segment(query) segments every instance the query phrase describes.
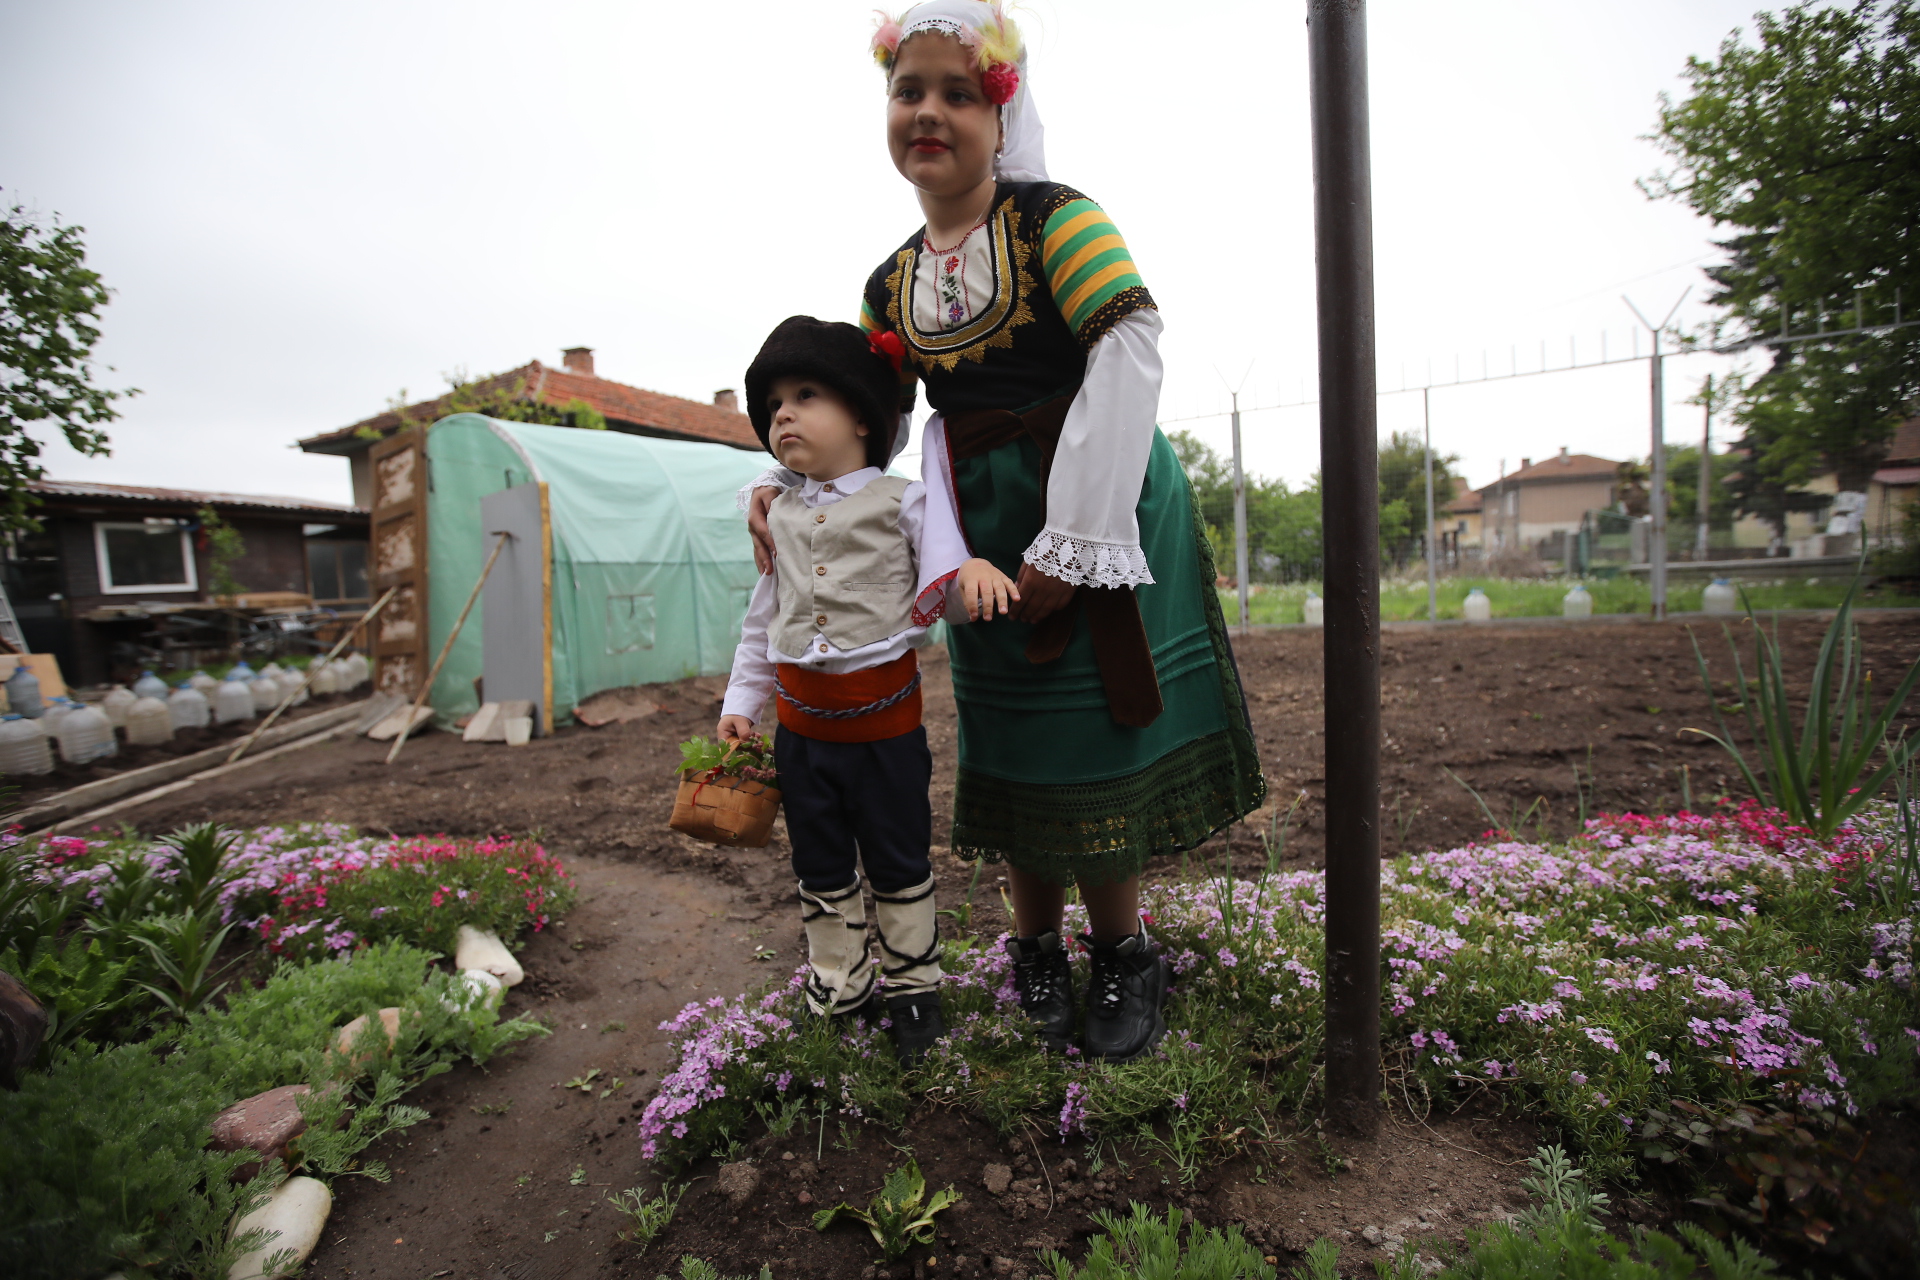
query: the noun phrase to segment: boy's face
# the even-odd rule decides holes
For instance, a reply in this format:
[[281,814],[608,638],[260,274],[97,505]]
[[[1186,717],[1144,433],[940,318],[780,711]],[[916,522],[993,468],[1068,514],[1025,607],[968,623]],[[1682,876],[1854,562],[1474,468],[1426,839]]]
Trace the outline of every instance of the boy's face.
[[767,394],[770,420],[769,442],[776,457],[787,468],[816,480],[831,480],[868,466],[866,449],[869,426],[860,421],[847,401],[836,391],[819,380],[785,376],[774,381]]
[[987,98],[974,56],[953,37],[929,32],[915,35],[900,46],[889,85],[888,144],[895,166],[915,186],[934,195],[958,195],[992,179],[994,155],[1000,141],[1000,113]]

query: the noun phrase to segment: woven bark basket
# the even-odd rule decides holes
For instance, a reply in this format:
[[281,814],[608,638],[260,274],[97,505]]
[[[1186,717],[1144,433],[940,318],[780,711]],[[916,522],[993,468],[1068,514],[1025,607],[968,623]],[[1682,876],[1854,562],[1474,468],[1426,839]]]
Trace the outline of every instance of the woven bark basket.
[[704,780],[684,779],[680,782],[669,824],[672,829],[710,843],[737,847],[760,848],[768,844],[782,792],[763,783],[734,776],[723,775]]

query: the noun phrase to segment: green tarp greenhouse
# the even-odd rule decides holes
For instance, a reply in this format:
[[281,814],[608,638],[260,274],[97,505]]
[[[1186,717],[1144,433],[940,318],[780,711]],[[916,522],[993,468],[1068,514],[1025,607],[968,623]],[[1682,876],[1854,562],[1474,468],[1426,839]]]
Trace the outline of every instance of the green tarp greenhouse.
[[[737,489],[769,464],[765,456],[715,444],[672,441],[621,433],[501,421],[474,414],[455,414],[433,424],[427,436],[428,477],[429,655],[438,653],[483,568],[489,547],[480,512],[482,497],[531,482],[545,485],[551,552],[550,650],[553,723],[566,723],[576,705],[600,690],[728,671],[756,573],[749,536],[733,499]],[[462,630],[430,693],[437,720],[445,727],[479,706],[475,685],[483,660],[481,604]]]

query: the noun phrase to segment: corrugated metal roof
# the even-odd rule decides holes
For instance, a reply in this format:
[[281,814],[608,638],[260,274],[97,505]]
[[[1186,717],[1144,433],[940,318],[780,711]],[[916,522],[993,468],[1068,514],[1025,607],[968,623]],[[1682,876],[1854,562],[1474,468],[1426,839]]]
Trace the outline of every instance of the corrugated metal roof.
[[199,491],[49,479],[30,482],[29,489],[45,497],[61,497],[141,501],[161,503],[263,508],[340,515],[366,515],[365,508],[276,495],[242,494],[217,491]]

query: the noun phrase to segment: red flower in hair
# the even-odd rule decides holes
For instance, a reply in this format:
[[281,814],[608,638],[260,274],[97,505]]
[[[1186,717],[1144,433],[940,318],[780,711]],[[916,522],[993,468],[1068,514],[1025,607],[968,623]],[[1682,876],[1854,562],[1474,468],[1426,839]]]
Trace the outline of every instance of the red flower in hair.
[[879,330],[868,334],[869,347],[876,354],[887,360],[897,374],[900,370],[905,356],[904,346],[899,336],[893,330]]
[[1020,74],[1016,65],[1009,62],[999,62],[988,68],[983,77],[984,89],[989,100],[996,105],[1004,105],[1014,97],[1020,82]]

